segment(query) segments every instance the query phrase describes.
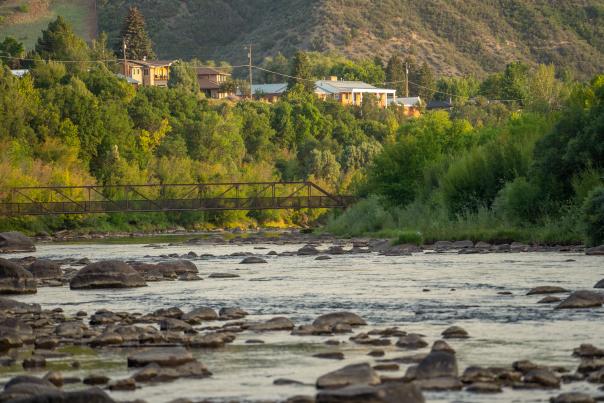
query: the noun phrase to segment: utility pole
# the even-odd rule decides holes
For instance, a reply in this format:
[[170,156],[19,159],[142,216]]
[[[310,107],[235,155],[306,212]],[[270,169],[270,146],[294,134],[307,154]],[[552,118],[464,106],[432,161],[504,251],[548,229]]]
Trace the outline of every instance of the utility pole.
[[248,52],[248,58],[249,66],[248,64],[249,70],[249,83],[250,99],[253,99],[253,92],[252,88],[253,84],[253,80],[252,61],[252,44],[249,44],[247,48]]
[[405,67],[406,71],[405,78],[405,97],[409,98],[409,71],[408,62],[405,62]]
[[126,49],[127,51],[127,47],[125,38],[123,38],[123,44],[122,42],[123,50],[123,54],[124,72],[124,76],[128,76],[127,56]]

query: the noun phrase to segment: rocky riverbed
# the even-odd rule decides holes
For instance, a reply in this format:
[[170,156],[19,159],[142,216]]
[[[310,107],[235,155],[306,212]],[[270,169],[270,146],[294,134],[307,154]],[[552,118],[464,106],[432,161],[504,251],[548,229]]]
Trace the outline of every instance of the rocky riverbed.
[[120,244],[83,243],[79,244],[38,243],[36,251],[5,253],[0,261],[0,284],[4,295],[0,302],[0,382],[5,384],[0,401],[53,395],[57,401],[150,401],[250,401],[501,402],[518,401],[590,402],[604,399],[604,358],[603,257],[586,255],[582,247],[545,248],[519,244],[499,245],[442,242],[422,249],[408,245],[393,247],[379,240],[345,241],[294,234],[288,236],[200,237],[186,240]]

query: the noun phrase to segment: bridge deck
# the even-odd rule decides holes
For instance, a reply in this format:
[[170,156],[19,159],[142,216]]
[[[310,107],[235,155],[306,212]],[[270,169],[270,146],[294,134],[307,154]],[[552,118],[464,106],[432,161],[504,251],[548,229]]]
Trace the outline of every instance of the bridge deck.
[[[253,183],[225,183],[158,185],[93,186],[69,187],[31,187],[10,189],[0,201],[0,215],[9,216],[90,214],[128,212],[162,212],[248,210],[344,208],[354,202],[355,198],[351,196],[332,195],[311,182],[255,182]],[[177,197],[173,197],[177,193],[181,194]]]

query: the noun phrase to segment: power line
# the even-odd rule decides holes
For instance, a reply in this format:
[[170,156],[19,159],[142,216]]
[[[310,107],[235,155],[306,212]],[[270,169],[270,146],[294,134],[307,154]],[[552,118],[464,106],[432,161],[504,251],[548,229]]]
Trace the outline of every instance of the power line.
[[294,76],[270,70],[257,66],[251,66],[255,69],[274,74],[280,76],[300,81],[314,82],[317,80],[312,79],[308,79]]

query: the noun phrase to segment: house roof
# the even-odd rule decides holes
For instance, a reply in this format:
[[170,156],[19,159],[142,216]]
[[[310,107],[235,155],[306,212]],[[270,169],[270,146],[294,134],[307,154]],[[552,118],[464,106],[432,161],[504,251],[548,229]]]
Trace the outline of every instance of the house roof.
[[11,71],[12,75],[21,78],[30,72],[29,71],[28,69],[14,69],[12,70]]
[[126,76],[122,74],[118,73],[119,74],[114,74],[119,78],[125,80],[130,84],[136,84],[140,85],[141,83],[140,81],[135,79],[131,77]]
[[129,60],[126,62],[136,64],[147,67],[161,67],[170,66],[176,61],[172,60]]
[[227,71],[209,67],[197,67],[196,70],[197,75],[225,75],[230,76],[231,74]]
[[452,102],[448,101],[444,101],[432,100],[427,104],[426,108],[429,109],[449,109],[453,108]]
[[205,90],[219,89],[220,85],[214,80],[212,80],[206,77],[198,77],[198,81],[200,88],[200,89]]
[[370,93],[383,92],[395,94],[396,90],[379,88],[367,83],[359,81],[352,81],[318,80],[315,84],[317,89],[323,92],[334,94],[346,92],[368,92]]
[[276,83],[274,84],[264,84],[252,85],[252,91],[254,95],[265,94],[280,94],[284,93],[287,89],[288,85],[287,83]]
[[399,97],[401,98],[397,98],[391,103],[395,103],[406,107],[412,107],[421,105],[421,101],[422,102],[420,97]]

